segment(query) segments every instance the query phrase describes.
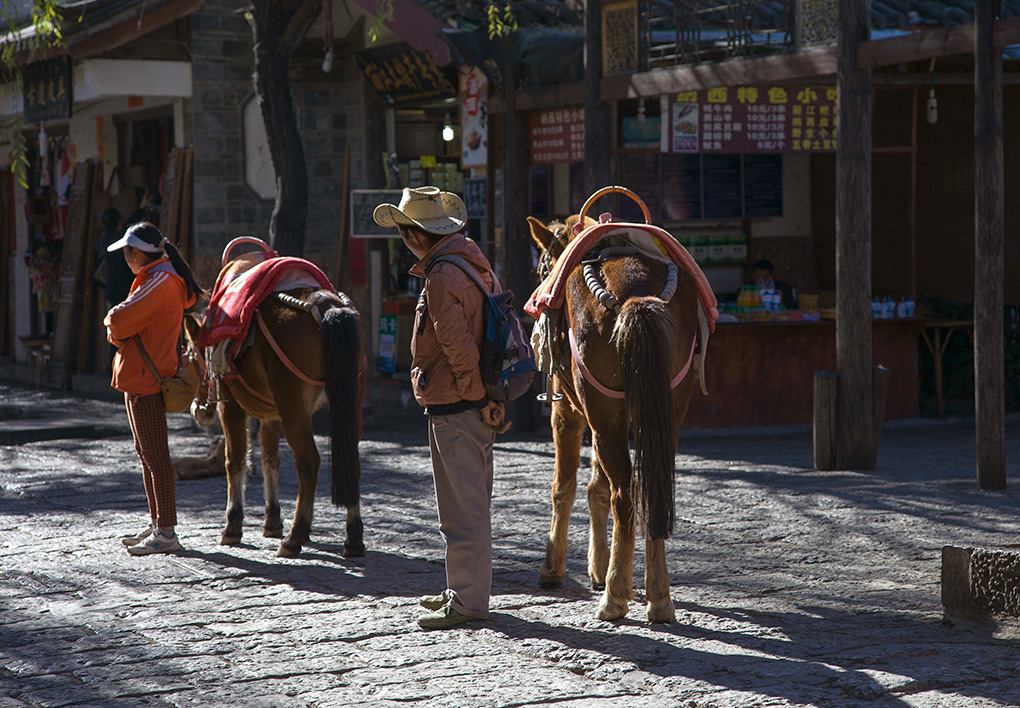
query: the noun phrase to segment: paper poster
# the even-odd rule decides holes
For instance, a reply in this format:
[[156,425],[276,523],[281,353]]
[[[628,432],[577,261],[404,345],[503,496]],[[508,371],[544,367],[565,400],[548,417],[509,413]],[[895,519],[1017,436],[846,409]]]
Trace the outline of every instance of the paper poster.
[[465,169],[475,167],[485,167],[487,160],[487,98],[488,88],[486,76],[475,66],[461,66],[460,83],[462,154],[461,167]]

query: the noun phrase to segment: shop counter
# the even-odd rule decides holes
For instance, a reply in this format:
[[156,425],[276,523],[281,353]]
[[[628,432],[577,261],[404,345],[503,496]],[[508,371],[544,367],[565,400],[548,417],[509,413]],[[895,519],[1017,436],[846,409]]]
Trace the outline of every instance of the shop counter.
[[[836,328],[834,320],[815,321],[719,323],[710,338],[706,363],[707,397],[696,386],[682,427],[726,427],[807,424],[813,422],[813,390],[815,373],[823,370],[836,371]],[[891,373],[885,419],[913,417],[919,415],[918,341],[926,322],[922,318],[872,319],[873,364],[887,367]]]

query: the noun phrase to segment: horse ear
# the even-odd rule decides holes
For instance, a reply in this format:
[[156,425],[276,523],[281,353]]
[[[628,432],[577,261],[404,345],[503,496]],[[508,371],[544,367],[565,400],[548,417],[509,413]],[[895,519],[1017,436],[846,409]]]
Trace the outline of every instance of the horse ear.
[[540,249],[544,251],[549,251],[552,244],[556,242],[554,233],[545,225],[540,221],[528,215],[527,219],[530,229],[532,238]]

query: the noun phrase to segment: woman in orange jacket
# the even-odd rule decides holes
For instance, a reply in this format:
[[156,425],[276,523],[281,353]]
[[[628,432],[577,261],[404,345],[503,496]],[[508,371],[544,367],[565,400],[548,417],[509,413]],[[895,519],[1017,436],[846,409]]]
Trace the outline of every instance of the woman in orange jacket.
[[108,339],[117,349],[113,364],[112,386],[125,394],[125,404],[137,454],[141,463],[151,522],[147,528],[135,535],[123,537],[122,541],[132,555],[172,552],[182,548],[176,535],[176,476],[169,456],[166,414],[160,384],[151,373],[138,348],[136,334],[161,377],[172,377],[178,368],[177,342],[181,332],[184,311],[193,305],[203,292],[178,251],[152,223],[140,222],[129,227],[123,236],[108,247],[108,252],[124,249],[124,258],[135,277],[127,299],[110,309],[104,320],[108,333]]

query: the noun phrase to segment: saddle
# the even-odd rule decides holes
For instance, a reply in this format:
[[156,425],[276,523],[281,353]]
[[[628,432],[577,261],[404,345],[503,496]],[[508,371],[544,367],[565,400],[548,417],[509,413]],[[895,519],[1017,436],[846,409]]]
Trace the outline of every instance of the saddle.
[[552,271],[532,294],[523,309],[537,319],[546,308],[560,308],[564,300],[566,283],[573,270],[600,241],[612,237],[616,240],[628,241],[642,253],[661,260],[674,263],[694,275],[698,287],[699,301],[707,319],[710,332],[714,332],[719,314],[715,295],[703,272],[691,255],[671,234],[654,225],[606,221],[590,226],[569,242]]
[[605,213],[599,223],[588,227],[570,241],[549,274],[532,294],[523,309],[537,319],[532,334],[532,342],[539,370],[551,375],[557,368],[566,369],[570,358],[570,351],[561,351],[556,347],[559,315],[565,300],[566,284],[575,267],[582,263],[589,254],[608,244],[613,245],[605,251],[617,251],[621,253],[639,253],[687,270],[696,278],[699,302],[698,314],[700,346],[695,364],[695,375],[700,379],[702,392],[706,394],[704,368],[709,334],[713,332],[719,315],[716,297],[702,270],[687,250],[666,231],[653,225],[611,221],[611,217]]
[[333,286],[328,277],[314,264],[301,258],[276,256],[274,252],[245,254],[234,260],[245,259],[255,262],[250,268],[240,272],[233,269],[223,271],[214,286],[199,339],[199,347],[212,346],[225,339],[244,339],[256,310],[266,298],[273,293],[308,287],[334,290]]

